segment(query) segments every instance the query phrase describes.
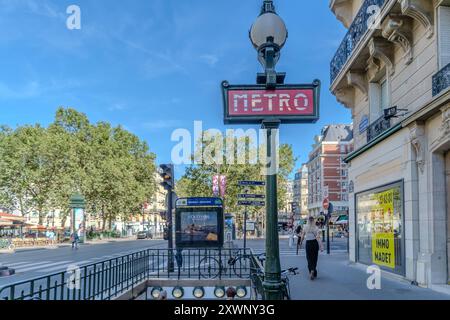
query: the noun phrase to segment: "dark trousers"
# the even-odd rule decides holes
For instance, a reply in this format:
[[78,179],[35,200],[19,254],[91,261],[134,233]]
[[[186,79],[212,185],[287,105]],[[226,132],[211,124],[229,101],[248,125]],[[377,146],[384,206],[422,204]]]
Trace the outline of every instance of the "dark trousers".
[[308,269],[310,273],[314,271],[314,276],[317,277],[317,266],[319,250],[319,244],[317,240],[307,240],[306,243],[305,247],[307,260],[308,264]]

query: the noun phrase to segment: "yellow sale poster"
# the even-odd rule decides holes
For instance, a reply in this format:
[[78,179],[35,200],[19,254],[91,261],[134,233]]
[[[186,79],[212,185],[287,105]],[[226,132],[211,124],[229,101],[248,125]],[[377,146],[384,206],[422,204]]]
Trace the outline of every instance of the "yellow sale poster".
[[394,269],[395,267],[395,255],[394,234],[392,233],[374,233],[372,237],[372,261],[376,264],[381,266],[385,266]]
[[375,194],[374,198],[376,205],[373,206],[372,211],[376,213],[377,218],[374,222],[374,232],[372,235],[372,260],[375,264],[395,269],[395,251],[393,227],[394,201],[394,188],[386,191]]

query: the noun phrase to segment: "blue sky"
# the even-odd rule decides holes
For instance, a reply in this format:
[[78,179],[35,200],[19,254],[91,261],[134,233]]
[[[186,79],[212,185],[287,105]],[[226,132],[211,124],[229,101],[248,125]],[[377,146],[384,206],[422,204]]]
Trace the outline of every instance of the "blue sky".
[[[159,163],[170,161],[171,150],[175,143],[170,140],[172,131],[177,128],[193,129],[193,121],[202,120],[204,129],[213,128],[225,130],[222,119],[221,80],[227,80],[234,84],[255,83],[256,72],[261,72],[261,67],[256,59],[256,53],[248,38],[248,30],[260,11],[261,0],[0,0],[0,123],[12,126],[36,123],[47,124],[51,122],[58,106],[72,107],[87,114],[92,122],[105,121],[122,125],[148,142]],[[281,142],[292,144],[299,165],[306,160],[315,136],[324,125],[331,123],[351,123],[350,111],[339,105],[329,91],[329,63],[345,33],[344,29],[328,9],[328,1],[279,0],[275,2],[278,12],[289,28],[289,38],[277,68],[278,72],[287,72],[286,83],[310,83],[316,78],[322,80],[321,119],[316,125],[285,125],[281,127]],[[66,26],[66,8],[74,3],[81,8],[82,30],[68,30]],[[183,171],[181,166],[177,171],[177,179]]]

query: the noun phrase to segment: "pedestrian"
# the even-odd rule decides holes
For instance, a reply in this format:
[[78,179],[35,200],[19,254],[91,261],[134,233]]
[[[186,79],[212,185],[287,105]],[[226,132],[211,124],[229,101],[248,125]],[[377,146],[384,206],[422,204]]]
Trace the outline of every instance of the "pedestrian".
[[71,235],[72,249],[74,249],[78,250],[78,245],[79,237],[77,232],[75,230]]
[[300,248],[304,240],[306,241],[305,246],[309,275],[310,273],[310,279],[313,280],[318,277],[317,270],[317,266],[319,251],[323,252],[323,245],[321,239],[321,234],[319,229],[316,225],[314,217],[310,216],[307,224],[303,230],[300,244]]
[[297,239],[297,245],[296,243],[297,249],[297,255],[298,255],[300,247],[301,247],[302,235],[302,230],[303,230],[301,222],[300,221],[295,230],[295,232]]
[[294,241],[294,232],[293,227],[290,227],[288,233],[289,231],[289,241],[288,239],[289,248],[292,248]]

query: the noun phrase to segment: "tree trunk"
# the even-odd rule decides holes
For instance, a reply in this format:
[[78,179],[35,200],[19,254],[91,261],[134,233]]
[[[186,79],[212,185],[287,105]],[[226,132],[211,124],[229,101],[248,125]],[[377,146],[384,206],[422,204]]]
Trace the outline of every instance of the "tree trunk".
[[102,208],[102,213],[101,211],[102,217],[102,232],[104,232],[106,227],[106,214],[103,207]]

